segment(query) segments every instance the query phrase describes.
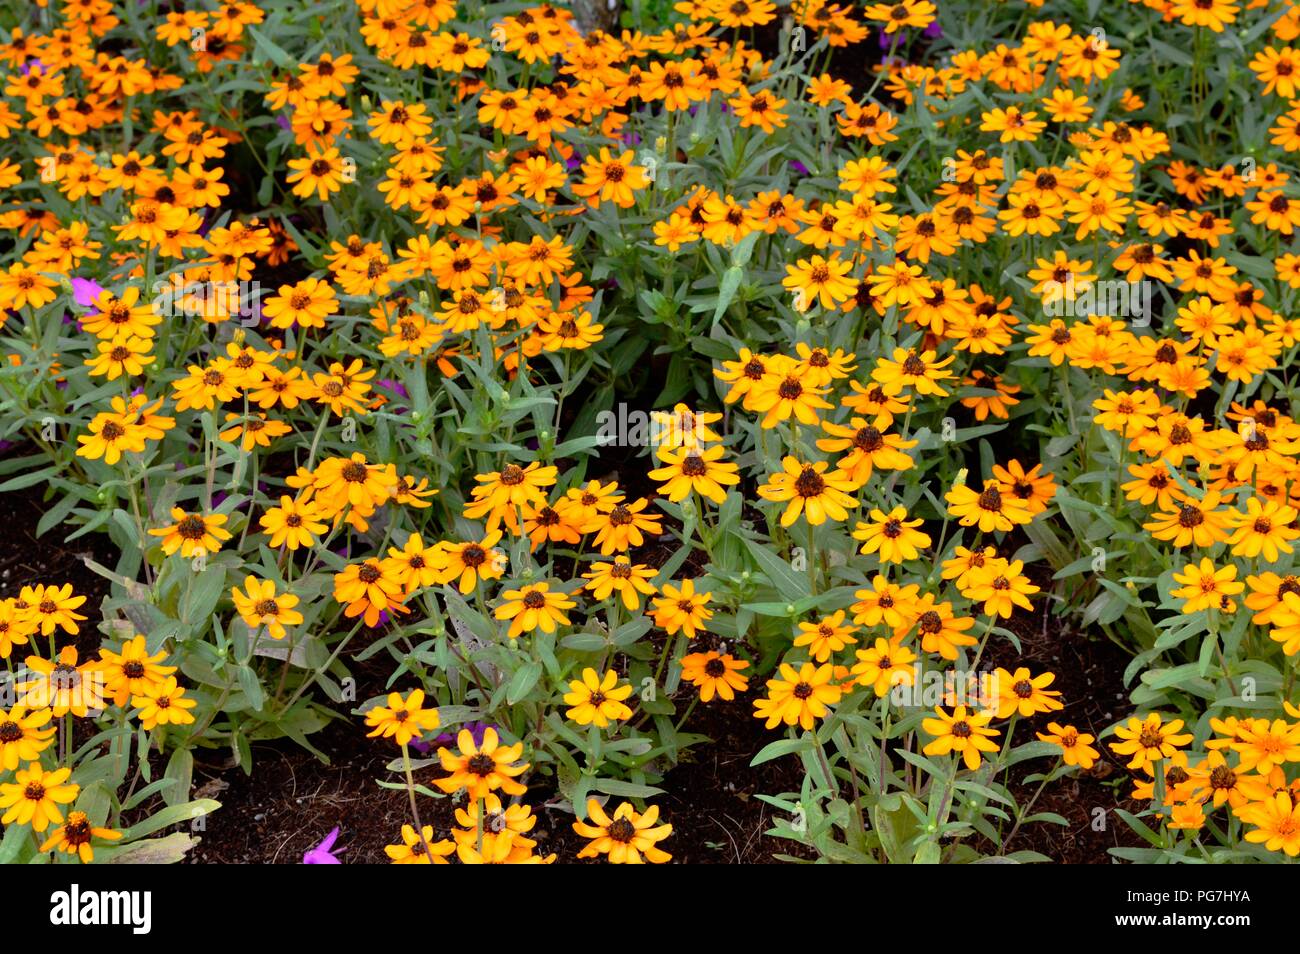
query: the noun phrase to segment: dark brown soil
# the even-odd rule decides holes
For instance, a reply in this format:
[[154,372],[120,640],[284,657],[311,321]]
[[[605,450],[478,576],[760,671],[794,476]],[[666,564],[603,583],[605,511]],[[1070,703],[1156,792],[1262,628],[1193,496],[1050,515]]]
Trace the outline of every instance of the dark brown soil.
[[[5,530],[0,544],[0,597],[17,596],[23,586],[42,584],[72,584],[75,594],[88,597],[79,612],[89,618],[81,626],[75,643],[82,658],[98,649],[100,637],[96,627],[100,619],[100,604],[110,590],[110,582],[87,568],[81,557],[86,556],[111,570],[117,560],[115,549],[106,535],[92,532],[69,543],[63,541],[77,528],[66,525],[53,528],[42,537],[36,537],[36,528],[48,505],[42,499],[44,485],[0,495],[0,526]],[[7,453],[18,455],[28,452],[14,447]]]
[[[1007,639],[991,641],[980,664],[1011,669],[1025,665],[1035,675],[1048,670],[1057,676],[1051,688],[1061,692],[1062,710],[1016,721],[1014,744],[1034,741],[1036,732],[1046,732],[1049,721],[1073,726],[1096,737],[1131,710],[1121,677],[1132,656],[1098,632],[1093,636],[1075,629],[1071,621],[1050,614],[1055,602],[1041,593],[1034,598],[1036,613],[1015,615],[1007,626],[1022,640],[1019,654]],[[1033,813],[1052,812],[1068,820],[1068,827],[1043,822],[1022,827],[1012,842],[1004,846],[1004,852],[1031,850],[1065,863],[1110,863],[1109,847],[1146,845],[1114,812],[1116,807],[1136,814],[1143,807],[1128,797],[1132,789],[1131,774],[1112,756],[1106,743],[1094,741],[1093,745],[1102,755],[1092,768],[1048,784],[1033,806]],[[1008,785],[1023,805],[1039,784],[1025,782],[1027,776],[1050,771],[1052,760],[1038,758],[1012,767]],[[1036,584],[1050,592],[1049,573],[1030,574]],[[1093,830],[1096,808],[1106,810],[1104,830]]]
[[[191,860],[196,863],[296,863],[337,824],[346,863],[385,863],[384,846],[398,842],[400,827],[411,820],[406,791],[381,788],[377,781],[400,782],[400,775],[385,768],[398,754],[392,743],[367,739],[358,719],[335,721],[311,741],[332,758],[328,766],[289,741],[253,746],[254,766],[252,777],[225,762],[204,763],[203,751],[196,752],[195,795],[216,798],[224,807],[207,819],[207,829]],[[772,823],[772,808],[754,796],[798,789],[802,775],[794,760],[774,761],[750,770],[752,755],[773,738],[752,715],[752,695],[697,708],[686,728],[716,740],[693,749],[698,761],[686,761],[671,771],[661,786],[666,792],[652,800],[675,831],[664,847],[681,863],[765,863],[778,854],[803,855],[802,847],[764,835]],[[557,862],[573,862],[586,841],[571,831],[573,815],[548,805],[556,795],[539,778],[527,798],[539,820],[530,836],[539,840],[538,853],[557,853]],[[422,822],[433,826],[440,839],[454,823],[454,801],[419,797]],[[378,693],[379,671],[358,671],[358,696]],[[436,765],[416,771],[416,782],[432,789],[431,780],[444,774]]]

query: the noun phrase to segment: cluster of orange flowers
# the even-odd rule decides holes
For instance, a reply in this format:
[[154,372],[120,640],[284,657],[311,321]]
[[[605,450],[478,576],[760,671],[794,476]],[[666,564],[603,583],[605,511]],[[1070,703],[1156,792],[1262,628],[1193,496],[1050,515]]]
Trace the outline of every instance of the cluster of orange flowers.
[[[1168,812],[1170,829],[1198,831],[1205,826],[1207,813],[1227,806],[1233,815],[1251,827],[1244,835],[1245,840],[1294,857],[1300,854],[1300,832],[1295,823],[1295,805],[1300,803],[1300,782],[1287,780],[1284,765],[1300,761],[1300,723],[1282,719],[1225,717],[1208,720],[1215,735],[1204,743],[1206,754],[1193,764],[1186,749],[1193,737],[1179,719],[1166,719],[1154,711],[1144,718],[1131,718],[1114,730],[1120,741],[1109,745],[1116,754],[1129,758],[1127,767],[1146,776],[1134,784],[1133,798],[1153,801],[1162,813]],[[1300,720],[1300,710],[1285,702],[1286,714]]]
[[[53,649],[59,636],[76,636],[87,617],[78,611],[88,599],[75,593],[71,584],[22,586],[18,596],[0,600],[0,656],[12,671],[16,649],[48,638],[52,658],[29,654],[12,682],[13,700],[9,709],[0,708],[0,774],[13,773],[12,781],[0,783],[0,823],[27,826],[39,836],[54,828],[37,843],[41,852],[56,851],[74,855],[85,863],[94,860],[94,842],[116,841],[123,833],[93,823],[84,812],[64,808],[77,801],[82,785],[72,780],[74,768],[70,719],[97,719],[113,706],[137,719],[143,731],[193,724],[196,702],[177,681],[177,666],[165,665],[166,651],[150,652],[144,634],[124,639],[116,650],[102,644],[97,659],[80,661],[77,648],[69,643],[54,656]],[[55,766],[46,768],[47,753],[54,756]],[[63,731],[55,735],[59,719],[64,721]]]

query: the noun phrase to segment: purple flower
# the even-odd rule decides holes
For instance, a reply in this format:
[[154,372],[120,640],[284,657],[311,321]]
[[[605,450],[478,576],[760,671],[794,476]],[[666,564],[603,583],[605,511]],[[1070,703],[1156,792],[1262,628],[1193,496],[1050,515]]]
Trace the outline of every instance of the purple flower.
[[46,68],[42,61],[38,59],[31,59],[24,62],[19,69],[20,75],[25,76],[29,75],[33,67],[39,67],[45,73]]
[[[302,864],[315,864],[338,865],[343,863],[334,854],[333,846],[340,832],[339,826],[335,826],[329,834],[316,846],[303,854]],[[338,849],[339,854],[346,849]]]
[[394,394],[405,398],[409,398],[409,393],[405,387],[399,382],[393,379],[384,378],[376,382],[377,386],[385,389]]
[[99,294],[105,290],[96,280],[77,277],[71,277],[71,282],[75,302],[82,307],[92,307]]
[[937,19],[924,29],[923,36],[934,39],[943,35],[943,31],[941,25]]
[[790,165],[795,172],[803,176],[807,176],[810,174],[808,168],[799,161],[797,160],[790,160]]

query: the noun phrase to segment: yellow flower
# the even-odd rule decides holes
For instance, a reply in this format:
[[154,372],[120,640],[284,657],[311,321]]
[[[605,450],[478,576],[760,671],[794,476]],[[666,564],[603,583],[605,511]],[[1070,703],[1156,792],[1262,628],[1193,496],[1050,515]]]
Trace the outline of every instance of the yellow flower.
[[593,668],[584,668],[580,679],[569,681],[570,692],[564,694],[564,702],[571,707],[565,712],[568,718],[582,726],[593,724],[601,728],[608,726],[611,720],[626,720],[632,716],[632,711],[624,702],[632,693],[631,685],[618,685],[618,675],[612,670],[606,671],[603,677],[598,676]]
[[1034,517],[1027,503],[1017,497],[1003,493],[997,481],[992,479],[986,480],[982,491],[978,491],[966,484],[957,485],[948,491],[945,498],[949,504],[949,514],[958,517],[961,526],[978,526],[980,532],[1007,531],[1017,524],[1029,524]]
[[748,679],[737,671],[749,667],[750,663],[716,651],[686,654],[681,660],[682,678],[700,689],[700,701],[708,703],[716,696],[727,701],[734,699],[736,691],[745,691],[748,687]]
[[178,507],[173,507],[170,512],[174,523],[166,528],[148,530],[150,535],[163,538],[162,546],[164,553],[170,556],[179,549],[182,556],[188,558],[198,553],[206,555],[218,552],[221,548],[222,542],[230,539],[232,535],[223,528],[228,519],[225,514],[189,514]]
[[912,606],[909,623],[914,621],[916,629],[921,637],[923,652],[937,652],[945,659],[954,661],[957,657],[957,647],[975,645],[976,638],[965,631],[973,627],[975,620],[970,617],[955,617],[949,602],[936,602],[933,596],[927,593]]
[[1030,611],[1034,608],[1028,597],[1041,589],[1033,584],[1022,574],[1023,562],[1018,560],[1009,562],[999,557],[970,572],[966,586],[961,592],[970,600],[984,603],[984,614],[1010,618],[1016,607]]
[[384,851],[393,864],[450,864],[447,858],[456,852],[456,844],[449,839],[435,840],[432,826],[424,825],[418,834],[411,824],[404,824],[401,829],[402,844],[385,846]]
[[197,705],[196,700],[187,697],[174,676],[170,676],[160,684],[150,688],[145,693],[132,697],[131,704],[140,710],[138,716],[144,729],[152,730],[155,726],[173,724],[177,725],[190,724],[195,721],[192,713],[188,711]]
[[122,836],[122,832],[93,826],[85,812],[73,811],[68,814],[66,822],[51,833],[50,837],[40,845],[40,852],[55,850],[69,854],[76,854],[82,863],[91,863],[94,859],[91,839],[119,840]]
[[845,611],[841,610],[817,622],[799,622],[798,627],[800,632],[793,641],[793,646],[798,647],[808,646],[813,659],[822,664],[830,659],[833,654],[856,642],[856,626],[844,625]]
[[456,852],[461,864],[552,864],[556,859],[556,855],[540,856],[533,853],[534,841],[527,839],[510,830],[484,832],[480,841],[460,841],[456,846]]
[[679,589],[668,582],[661,587],[661,596],[651,601],[655,607],[653,615],[655,625],[663,629],[671,636],[682,630],[691,640],[700,632],[707,630],[706,624],[714,612],[706,606],[711,597],[711,592],[696,592],[694,579],[683,580]]
[[1057,745],[1061,749],[1063,761],[1068,765],[1076,765],[1084,770],[1091,769],[1100,753],[1090,745],[1096,739],[1093,735],[1080,732],[1072,725],[1062,726],[1055,722],[1048,722],[1048,733],[1037,733],[1038,740]]
[[420,533],[413,533],[407,539],[402,548],[389,547],[388,551],[389,555],[384,562],[386,572],[401,585],[408,595],[416,590],[436,583],[444,571],[441,565],[441,554],[432,549],[426,549]]
[[52,708],[55,718],[70,714],[82,718],[104,709],[103,680],[99,672],[100,662],[88,662],[77,666],[78,654],[75,646],[68,645],[61,650],[55,663],[36,656],[28,656],[24,663],[33,678],[17,684],[18,702],[29,709]]
[[6,771],[14,771],[20,762],[39,762],[40,753],[52,745],[56,729],[49,725],[53,714],[47,707],[30,710],[22,704],[15,704],[7,714],[0,708],[0,768]]
[[801,463],[795,456],[786,455],[782,461],[782,471],[770,476],[768,482],[757,487],[758,495],[770,501],[789,502],[780,520],[782,527],[789,527],[803,514],[808,524],[815,526],[823,524],[829,519],[836,522],[845,521],[848,516],[847,509],[858,507],[858,501],[849,494],[857,490],[858,485],[849,475],[840,470],[828,471],[826,462]]
[[65,633],[74,635],[79,632],[78,621],[86,620],[86,616],[73,612],[86,602],[86,596],[74,596],[71,583],[60,586],[39,584],[34,587],[23,587],[20,593],[22,602],[29,606],[24,616],[34,632],[38,629],[42,636],[49,636],[61,627]]
[[297,596],[287,593],[277,595],[275,581],[260,581],[250,574],[246,578],[243,592],[238,587],[232,588],[232,599],[244,623],[254,631],[264,626],[273,639],[283,639],[286,634],[286,626],[294,626],[303,622],[303,614],[293,609],[299,601]]
[[523,742],[510,746],[500,745],[497,729],[489,727],[484,730],[482,745],[476,745],[473,735],[468,729],[462,729],[456,738],[460,754],[455,756],[445,746],[437,751],[443,769],[451,773],[449,777],[434,781],[447,794],[465,788],[470,799],[477,800],[498,789],[509,795],[523,795],[527,788],[514,779],[529,768],[528,763],[520,763],[523,747]]
[[350,564],[341,572],[334,575],[334,600],[346,605],[345,616],[350,619],[361,615],[366,626],[373,627],[377,626],[382,612],[405,613],[410,611],[404,606],[405,595],[401,584],[394,578],[391,566],[384,566],[379,560],[372,558],[360,564]]
[[1238,815],[1248,824],[1256,826],[1244,835],[1248,842],[1264,845],[1268,850],[1285,852],[1290,858],[1300,855],[1300,802],[1289,792],[1281,791],[1264,800],[1245,807],[1238,811]]
[[859,485],[865,484],[875,470],[906,470],[912,468],[913,460],[905,451],[917,445],[917,440],[908,441],[897,435],[883,433],[886,427],[879,418],[874,425],[861,417],[853,417],[848,427],[823,421],[822,427],[831,437],[820,439],[816,442],[818,449],[828,452],[847,451],[836,466]]
[[631,803],[622,802],[610,817],[595,798],[588,799],[586,814],[591,822],[575,821],[572,829],[579,835],[590,840],[579,854],[578,858],[594,858],[604,854],[610,863],[618,864],[663,863],[670,861],[672,857],[656,845],[671,835],[673,827],[669,824],[657,825],[659,814],[658,806],[651,806],[643,813],[636,812]]
[[918,558],[920,549],[930,545],[931,539],[929,535],[917,529],[924,522],[920,519],[908,520],[906,511],[901,505],[894,508],[887,514],[879,509],[873,509],[870,514],[870,522],[858,522],[852,534],[852,538],[864,542],[859,552],[866,555],[876,554],[881,563],[900,563]]
[[871,648],[856,650],[855,654],[858,661],[850,671],[860,685],[871,686],[877,697],[883,698],[897,685],[914,686],[916,674],[913,665],[918,657],[913,651],[902,645],[905,636],[899,635],[888,639],[878,637]]
[[652,595],[657,591],[650,581],[657,575],[655,570],[640,564],[632,565],[628,557],[621,555],[616,557],[613,563],[593,562],[591,571],[583,575],[588,581],[583,588],[590,591],[596,600],[603,601],[618,593],[625,608],[631,612],[639,612],[641,605],[641,595]]
[[397,692],[389,693],[386,706],[377,706],[366,711],[366,724],[374,729],[367,737],[393,738],[399,747],[405,747],[411,739],[439,726],[440,721],[437,709],[422,709],[425,695],[422,689],[414,689],[405,699]]
[[709,447],[687,446],[675,448],[664,446],[659,448],[658,455],[666,466],[651,470],[648,474],[649,478],[661,483],[661,491],[673,502],[681,501],[694,491],[717,504],[723,503],[727,497],[722,485],[733,486],[740,483],[737,464],[723,461],[725,450],[720,444]]
[[1237,565],[1230,563],[1217,570],[1209,558],[1203,558],[1199,564],[1186,564],[1181,574],[1175,572],[1173,579],[1184,586],[1171,590],[1171,595],[1184,601],[1183,613],[1190,614],[1207,609],[1217,609],[1227,613],[1235,613],[1236,603],[1229,597],[1242,593],[1246,584],[1236,581]]
[[501,595],[506,602],[496,608],[494,615],[497,620],[512,620],[507,636],[513,639],[526,632],[531,633],[538,629],[548,633],[554,633],[558,624],[568,625],[570,621],[564,611],[577,605],[562,592],[551,592],[547,582],[527,585],[517,590],[504,590]]
[[1152,712],[1144,719],[1130,718],[1125,725],[1117,726],[1114,732],[1122,741],[1110,743],[1110,747],[1117,755],[1132,755],[1127,768],[1141,770],[1175,754],[1180,748],[1191,742],[1193,737],[1190,733],[1178,734],[1184,724],[1182,720],[1171,720],[1165,723],[1159,713]]
[[0,808],[7,809],[0,820],[4,824],[30,824],[33,830],[39,833],[46,831],[51,823],[59,824],[64,820],[59,805],[72,803],[77,797],[79,786],[68,782],[72,769],[65,767],[46,772],[34,761],[25,769],[17,769],[13,782],[0,785]]
[[219,439],[233,443],[238,437],[241,449],[245,452],[252,452],[258,447],[269,448],[273,439],[291,433],[293,428],[281,421],[267,420],[265,413],[252,413],[245,415],[230,413],[226,415],[227,427],[218,433]]
[[328,526],[321,518],[318,506],[311,501],[294,499],[286,495],[281,495],[279,507],[268,508],[259,520],[263,533],[271,537],[269,544],[272,548],[287,546],[290,551],[295,551],[301,547],[309,547],[313,545],[317,536],[325,532]]
[[543,505],[547,502],[543,488],[554,485],[558,469],[553,466],[541,466],[535,461],[523,467],[510,463],[500,471],[476,476],[475,480],[480,484],[471,490],[473,499],[465,505],[464,516],[470,519],[486,518],[488,531],[495,530],[504,521],[513,533],[519,533],[517,510],[526,504]]
[[992,740],[1001,734],[998,730],[987,728],[993,713],[973,711],[969,713],[965,705],[957,705],[950,715],[939,706],[934,710],[939,718],[928,718],[922,721],[922,729],[935,738],[922,749],[926,755],[946,755],[954,751],[960,754],[967,768],[973,771],[980,767],[983,752],[998,752],[998,744]]
[[911,388],[916,394],[945,397],[950,393],[937,382],[953,379],[954,374],[944,369],[956,359],[953,355],[939,361],[935,352],[931,350],[921,351],[896,348],[891,359],[881,358],[872,373],[872,380],[879,384],[885,395],[894,396],[901,394],[904,388]]
[[515,835],[514,843],[517,848],[532,849],[537,843],[525,835],[535,827],[538,820],[528,805],[520,803],[505,805],[497,794],[489,793],[485,798],[455,809],[455,819],[460,828],[453,828],[451,833],[457,844],[474,846],[481,832],[485,834],[509,831]]
[[481,580],[499,579],[504,573],[506,566],[505,554],[493,548],[501,538],[500,530],[488,532],[482,540],[458,543],[444,542],[438,545],[434,555],[438,568],[437,583],[442,584],[455,583],[460,593],[467,594],[474,590]]
[[827,390],[805,385],[796,369],[792,368],[786,372],[764,377],[750,385],[745,408],[764,415],[760,426],[770,430],[793,416],[800,423],[806,425],[817,425],[820,419],[818,411],[831,409],[831,405],[821,397]]
[[779,678],[767,681],[768,697],[755,700],[755,718],[766,719],[766,728],[772,729],[784,724],[788,726],[798,725],[805,730],[813,730],[816,719],[823,718],[829,713],[829,706],[839,702],[843,689],[830,683],[835,669],[830,663],[818,667],[806,661],[797,672],[791,664],[782,663],[779,668]]
[[133,695],[144,695],[157,686],[176,671],[176,667],[159,664],[168,655],[164,649],[150,656],[145,635],[138,634],[124,642],[120,650],[115,653],[103,647],[99,650],[99,671],[103,673],[105,692],[115,705],[124,706]]
[[1009,718],[1014,712],[1025,718],[1043,712],[1057,711],[1063,708],[1063,703],[1058,700],[1062,693],[1047,688],[1055,679],[1055,675],[1049,671],[1033,677],[1026,667],[1019,667],[1013,672],[1000,668],[995,671],[994,684],[998,693],[997,706],[997,718]]

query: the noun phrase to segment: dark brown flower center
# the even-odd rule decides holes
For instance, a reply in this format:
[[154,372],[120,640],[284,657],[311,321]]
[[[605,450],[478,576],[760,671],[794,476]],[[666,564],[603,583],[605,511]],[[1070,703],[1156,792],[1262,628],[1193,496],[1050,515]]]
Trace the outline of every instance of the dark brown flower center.
[[184,517],[177,525],[176,531],[182,538],[190,540],[202,539],[206,533],[206,524],[201,517],[194,515]]
[[807,464],[795,480],[795,491],[802,497],[816,497],[823,493],[826,486],[825,481],[817,472],[813,466]]
[[495,771],[496,765],[495,760],[489,755],[482,753],[478,753],[470,758],[467,763],[467,767],[468,771],[481,777],[485,777],[491,774]]
[[609,826],[607,830],[608,837],[616,842],[625,843],[631,842],[636,834],[636,828],[627,818],[616,818]]

